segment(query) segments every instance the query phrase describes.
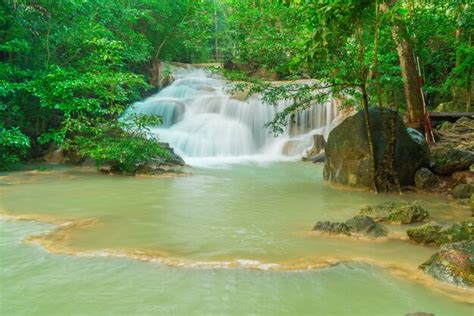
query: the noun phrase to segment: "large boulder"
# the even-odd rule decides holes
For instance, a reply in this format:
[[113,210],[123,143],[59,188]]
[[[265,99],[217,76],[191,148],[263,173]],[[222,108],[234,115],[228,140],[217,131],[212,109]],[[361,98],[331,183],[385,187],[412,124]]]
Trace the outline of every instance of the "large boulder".
[[422,222],[429,218],[429,213],[423,208],[416,203],[402,202],[387,202],[378,205],[368,206],[361,209],[360,212],[361,215],[366,215],[371,216],[375,221],[380,222],[394,224],[409,224],[413,223]]
[[[330,182],[350,186],[366,188],[372,188],[372,162],[369,149],[366,125],[363,111],[359,111],[354,115],[349,117],[331,131],[325,147],[326,159],[324,170],[324,179]],[[394,165],[399,181],[402,186],[414,184],[414,175],[420,168],[429,166],[430,156],[429,149],[418,132],[412,130],[410,135],[405,126],[402,119],[398,116],[396,128],[396,135],[397,139],[394,156]],[[381,162],[389,143],[391,122],[394,112],[387,109],[371,109],[369,113],[374,149],[376,170],[382,169]]]
[[420,268],[438,280],[462,287],[474,287],[474,241],[470,240],[459,242],[446,244],[441,247],[439,251],[435,254],[427,261],[420,266]]

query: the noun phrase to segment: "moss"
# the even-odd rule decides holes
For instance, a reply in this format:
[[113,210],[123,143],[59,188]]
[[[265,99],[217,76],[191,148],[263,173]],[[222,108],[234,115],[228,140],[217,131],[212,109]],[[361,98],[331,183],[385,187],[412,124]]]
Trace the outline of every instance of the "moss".
[[457,224],[457,223],[445,228],[439,225],[423,225],[425,226],[409,229],[407,230],[407,234],[410,239],[415,242],[424,244],[439,245],[456,242],[468,240],[473,240],[474,234],[474,223],[473,219],[469,219]]
[[473,262],[474,250],[474,244],[472,240],[470,241],[465,241],[443,245],[440,250],[419,267],[423,270],[439,280],[446,282],[465,287],[470,287],[474,286],[474,266]]
[[368,215],[372,217],[377,221],[380,222],[396,224],[406,224],[425,221],[429,217],[429,213],[415,202],[411,203],[405,202],[396,202],[392,201],[373,206],[368,206],[360,210],[359,214],[364,215]]

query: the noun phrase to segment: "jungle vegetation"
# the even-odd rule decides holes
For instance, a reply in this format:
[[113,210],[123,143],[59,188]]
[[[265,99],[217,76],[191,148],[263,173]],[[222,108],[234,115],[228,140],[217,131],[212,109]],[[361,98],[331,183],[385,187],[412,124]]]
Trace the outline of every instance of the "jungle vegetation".
[[[222,62],[227,78],[249,81],[251,92],[260,92],[271,105],[280,99],[292,99],[294,103],[274,118],[267,126],[277,133],[282,131],[292,114],[331,94],[346,96],[346,105],[368,109],[373,106],[393,108],[406,115],[408,124],[418,127],[422,124],[424,111],[443,105],[445,110],[471,111],[472,101],[472,84],[474,57],[472,38],[474,27],[474,11],[469,0],[78,0],[4,0],[0,6],[0,170],[22,160],[40,157],[53,148],[60,148],[84,156],[93,156],[100,160],[118,160],[125,169],[138,160],[166,154],[155,140],[148,138],[146,132],[125,126],[119,119],[127,107],[160,87],[160,65],[162,61],[193,63]],[[268,80],[287,80],[313,77],[317,83],[310,85],[272,85]]]

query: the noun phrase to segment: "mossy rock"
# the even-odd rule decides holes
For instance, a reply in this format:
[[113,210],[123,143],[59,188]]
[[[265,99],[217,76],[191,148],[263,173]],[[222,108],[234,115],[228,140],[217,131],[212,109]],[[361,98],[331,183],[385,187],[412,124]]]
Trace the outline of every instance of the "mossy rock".
[[313,228],[313,231],[315,231],[331,235],[361,236],[370,237],[372,238],[383,237],[387,235],[385,228],[381,225],[375,222],[371,217],[364,215],[358,215],[344,222],[335,222],[323,221],[317,222]]
[[365,215],[358,215],[346,221],[345,224],[349,227],[349,231],[353,233],[360,234],[371,237],[382,237],[387,235],[385,228],[379,224],[370,217]]
[[408,229],[407,232],[409,239],[417,243],[432,245],[439,245],[467,240],[474,240],[474,220],[471,218],[460,223],[456,223],[448,227],[443,227],[439,225],[430,225],[430,224],[415,228]]
[[415,177],[415,185],[417,189],[429,189],[433,187],[436,183],[437,181],[436,177],[429,169],[425,168],[421,168],[416,172]]
[[459,242],[446,244],[441,247],[439,251],[435,254],[427,261],[420,266],[422,270],[431,275],[438,280],[462,287],[474,287],[474,241],[470,240]]
[[313,228],[313,231],[316,231],[328,234],[335,235],[339,235],[341,234],[346,235],[350,235],[349,227],[344,223],[340,222],[320,221],[318,222],[317,222]]
[[472,195],[474,192],[474,185],[472,184],[458,184],[457,186],[453,188],[452,193],[455,198],[460,199],[470,199]]
[[474,165],[474,153],[471,151],[457,148],[443,147],[439,147],[432,151],[432,161],[431,168],[435,173],[448,176],[452,174],[457,171],[468,170],[473,163]]
[[[330,132],[325,148],[326,157],[323,174],[325,180],[329,182],[353,187],[371,189],[373,188],[372,169],[374,165],[369,149],[364,111],[360,111],[354,115],[347,118]],[[430,152],[422,136],[415,130],[408,131],[401,117],[397,117],[396,132],[397,141],[394,153],[394,168],[401,186],[413,185],[415,173],[422,167],[428,167],[430,162]],[[375,167],[377,173],[381,173],[385,167],[383,161],[390,142],[392,117],[397,114],[393,111],[386,109],[378,109],[372,108],[369,112],[374,149]]]
[[368,215],[378,222],[394,224],[408,224],[413,223],[422,222],[429,218],[429,212],[423,208],[416,203],[402,202],[396,202],[392,201],[372,206],[368,206],[360,210],[359,214],[364,215]]

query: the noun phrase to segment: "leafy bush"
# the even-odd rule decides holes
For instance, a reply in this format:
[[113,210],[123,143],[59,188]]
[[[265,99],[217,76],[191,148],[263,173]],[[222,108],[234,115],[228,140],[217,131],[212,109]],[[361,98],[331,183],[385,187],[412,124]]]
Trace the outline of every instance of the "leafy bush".
[[151,161],[159,160],[166,163],[171,157],[170,152],[158,143],[158,139],[151,134],[147,126],[161,124],[161,118],[154,116],[133,116],[131,120],[114,122],[103,126],[97,130],[95,135],[77,136],[73,145],[77,150],[80,155],[93,158],[96,162],[97,167],[108,164],[114,172],[134,173],[139,166]]
[[101,135],[93,139],[85,138],[78,138],[78,145],[80,148],[80,154],[86,156],[93,158],[98,166],[109,164],[113,171],[131,173],[135,172],[138,166],[147,162],[161,158],[165,161],[169,156],[169,152],[153,139],[148,139],[138,136],[129,135],[125,134],[119,136],[113,135]]
[[30,147],[30,142],[29,138],[22,133],[18,128],[12,128],[8,129],[0,128],[0,170],[3,170],[7,168],[11,165],[20,161],[20,157],[21,158],[26,155],[27,152]]

